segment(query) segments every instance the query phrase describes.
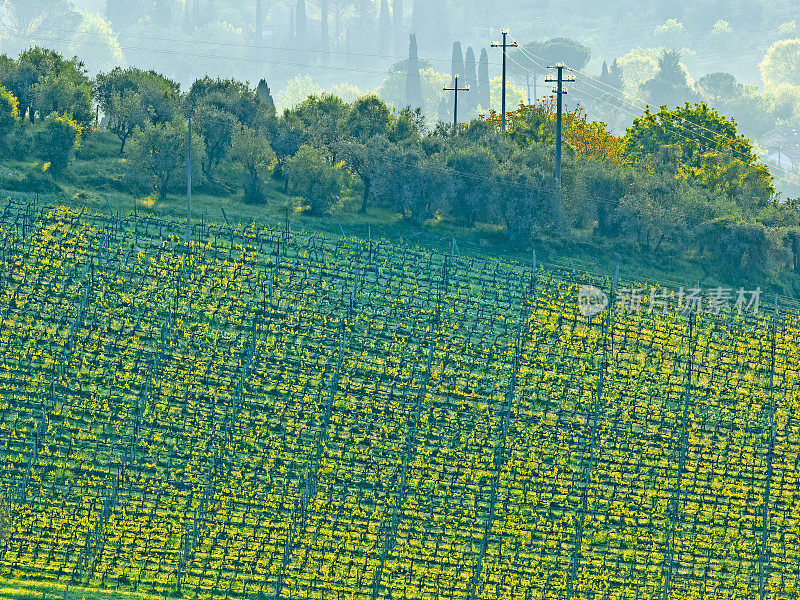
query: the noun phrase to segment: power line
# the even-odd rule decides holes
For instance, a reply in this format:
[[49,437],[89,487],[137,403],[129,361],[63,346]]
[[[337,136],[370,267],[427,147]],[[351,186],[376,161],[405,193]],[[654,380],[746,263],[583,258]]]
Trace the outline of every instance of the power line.
[[[637,104],[621,98],[588,82],[584,81],[585,84],[590,86],[605,94],[611,95],[637,109],[648,108],[650,105],[639,98],[583,72],[576,69],[570,69],[585,78],[596,82],[619,94],[633,98],[639,103],[639,107]],[[731,147],[729,150],[741,156],[739,157],[734,156],[721,148],[715,147],[715,151],[746,164],[752,157]],[[721,140],[726,140],[724,135],[689,119],[683,119],[682,121],[707,132]],[[679,128],[691,133],[694,133],[708,142],[716,146],[717,141],[699,132],[693,132],[679,123],[672,123],[671,126]],[[535,64],[541,68],[545,68],[536,58],[543,60],[520,46],[520,50]],[[793,179],[793,174],[775,165],[774,169],[784,174],[788,181]],[[681,136],[673,128],[672,132],[689,141],[698,141],[689,137]],[[661,122],[662,126],[669,128],[667,123]],[[522,68],[530,71],[518,63],[515,63]],[[637,114],[635,117],[641,116]],[[744,157],[745,161],[740,157]]]
[[[290,66],[304,68],[308,68],[313,66],[306,63],[261,59],[250,57],[237,57],[212,54],[173,49],[151,48],[145,48],[129,46],[125,49],[140,52],[145,52],[158,54],[177,55],[201,58],[207,58],[226,61]],[[380,74],[386,75],[387,71],[330,65],[324,65],[325,70],[335,70],[349,72],[358,72]],[[81,42],[88,46],[105,48],[107,45],[99,43],[87,42]],[[67,38],[54,38],[47,41],[54,42],[66,42],[71,41]],[[12,33],[11,35],[15,37],[28,37]]]
[[[589,74],[572,67],[570,67],[572,71],[587,79],[594,81],[608,88],[614,92],[633,99],[637,102],[627,102],[632,106],[640,110],[647,108],[651,105],[641,98],[629,93],[624,90],[611,85]],[[520,49],[534,64],[541,67],[541,64],[534,59],[535,55],[521,46]],[[722,137],[719,133],[707,128],[700,124],[686,120],[694,125],[703,129],[715,135]],[[540,60],[545,60],[541,57],[536,57]]]
[[[604,86],[617,93],[634,99],[637,102],[624,101],[639,110],[648,108],[651,105],[638,97],[628,93],[599,79],[577,69],[572,68],[570,69],[585,78],[596,82]],[[701,124],[684,118],[684,121],[717,137],[725,140],[725,136]],[[523,48],[520,49],[529,57],[534,56]],[[738,152],[743,156],[749,159],[750,157],[743,153]],[[599,88],[595,88],[604,93],[609,93]],[[738,151],[731,149],[734,153]]]
[[[602,102],[634,118],[638,118],[640,115],[622,106],[614,104],[606,99],[602,96],[598,97],[591,94],[584,90],[581,90],[581,94],[588,96],[597,102]],[[673,127],[678,127],[693,134],[690,129],[674,124],[662,123],[663,127],[675,135],[685,140],[696,142],[697,140],[682,134]],[[792,173],[778,167],[774,167],[783,173],[786,180],[792,183],[800,184],[800,180]],[[748,164],[737,156],[727,153],[724,149],[716,148],[715,151],[733,160],[738,161],[746,165]],[[619,100],[620,99],[606,92],[600,90],[602,94]],[[590,84],[585,81],[581,81],[582,85],[588,85],[599,90],[599,88]],[[762,165],[768,168],[773,165]]]
[[[250,50],[298,51],[297,47],[229,42],[206,40],[183,40],[176,38],[115,33],[114,37],[148,41],[161,41],[171,43],[182,43],[205,46],[220,46]],[[337,50],[303,49],[303,52],[314,54],[330,54],[363,58],[381,58],[399,61],[407,59],[409,57],[388,54],[366,53]],[[63,29],[47,28],[42,28],[41,31],[63,34],[71,36],[76,35],[88,35],[100,37],[105,37],[103,33],[94,31],[71,31]],[[424,58],[423,60],[449,65],[452,60],[444,58]],[[30,37],[30,34],[14,33],[13,27],[3,24],[11,36],[18,37]],[[71,38],[53,38],[52,41],[72,41]],[[498,63],[490,63],[491,66],[502,66]]]
[[[215,54],[207,54],[203,53],[172,49],[141,48],[137,47],[128,47],[129,50],[145,52],[150,52],[158,54],[171,54],[194,57],[227,60],[235,62],[246,62],[260,64],[268,64],[290,66],[305,68],[310,66],[303,63],[296,63],[288,61],[278,61],[254,58],[222,56]],[[360,68],[333,66],[329,65],[324,68],[331,69],[347,72],[358,72],[378,74],[384,75],[387,72]],[[621,94],[634,98],[643,104],[645,102],[638,98],[580,71],[573,69],[572,70]],[[543,69],[547,68],[534,59],[534,55],[520,46],[515,40],[513,44],[507,44],[507,47],[520,47],[520,49],[532,62]],[[787,181],[796,181],[793,174],[775,165],[769,165],[769,167],[784,174]],[[703,129],[716,136],[723,137],[722,135],[687,119],[685,122],[701,129]],[[503,49],[503,55],[505,60],[506,56],[521,68],[533,74],[533,72],[521,65]],[[108,47],[104,44],[94,43],[90,42],[83,42],[87,45],[97,47]],[[672,128],[672,132],[688,141],[698,141],[681,135]],[[680,124],[672,124],[672,127],[677,127],[691,133],[693,132]],[[70,41],[66,38],[55,38],[49,41],[58,42]],[[716,150],[722,154],[737,159],[737,158],[720,149]],[[597,89],[605,94],[609,93],[587,82],[583,82]],[[706,136],[699,133],[696,134],[713,143],[713,141]],[[9,34],[15,37],[23,37],[21,34],[17,34],[10,31]],[[635,107],[637,105],[629,101],[623,100],[628,104]],[[252,46],[238,45],[243,47],[258,48],[258,46]],[[149,38],[152,39],[160,39],[164,41],[171,41],[163,38]],[[665,123],[661,124],[669,130],[669,126]],[[613,104],[608,103],[610,105],[620,109]],[[446,59],[435,59],[443,61]],[[10,27],[4,26],[10,30]]]

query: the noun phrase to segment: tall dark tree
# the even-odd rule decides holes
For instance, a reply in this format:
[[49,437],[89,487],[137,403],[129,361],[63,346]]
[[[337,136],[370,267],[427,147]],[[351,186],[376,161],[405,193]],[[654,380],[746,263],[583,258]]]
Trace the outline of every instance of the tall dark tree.
[[464,97],[465,115],[471,119],[474,115],[474,112],[478,102],[477,99],[478,92],[477,77],[477,68],[475,54],[470,46],[467,50],[465,58],[465,83],[469,86],[470,91],[466,93]]
[[465,71],[464,58],[461,43],[457,41],[453,43],[451,62],[451,76],[453,77],[458,76],[462,78],[465,76]]
[[406,105],[414,108],[422,108],[423,104],[419,63],[417,40],[416,35],[412,33],[410,36],[409,49],[409,56],[407,64],[406,89]]
[[720,104],[734,100],[742,95],[743,86],[737,82],[735,76],[729,73],[723,72],[713,72],[705,75],[698,80],[695,85],[696,90],[707,100],[710,102],[712,107],[717,108]]
[[404,16],[404,9],[403,0],[393,0],[392,7],[393,29],[394,51],[399,54],[402,50],[403,40]]
[[608,79],[606,83],[615,88],[621,90],[624,86],[622,67],[616,57],[608,69]]
[[490,84],[489,71],[488,54],[485,48],[483,48],[479,59],[477,89],[477,99],[478,103],[484,110],[488,111],[490,104]]
[[271,94],[271,91],[267,83],[264,79],[261,79],[257,87],[257,93],[265,103],[269,107],[274,110],[275,107],[273,98]]
[[680,63],[680,53],[672,50],[668,50],[663,53],[658,62],[659,70],[654,78],[642,84],[641,88],[653,105],[658,106],[666,105],[673,107],[694,99],[694,92],[689,86],[686,73]]
[[381,26],[376,21],[375,7],[372,0],[355,0],[355,6],[357,11],[358,23],[358,29],[349,29],[348,33],[356,36],[351,43],[359,43],[363,49],[369,52],[375,52],[381,43],[379,39],[377,45],[376,42],[374,35],[362,35],[358,32],[373,32]]
[[380,54],[388,55],[391,51],[392,45],[392,25],[389,7],[387,0],[382,0],[380,9],[378,33],[378,50]]

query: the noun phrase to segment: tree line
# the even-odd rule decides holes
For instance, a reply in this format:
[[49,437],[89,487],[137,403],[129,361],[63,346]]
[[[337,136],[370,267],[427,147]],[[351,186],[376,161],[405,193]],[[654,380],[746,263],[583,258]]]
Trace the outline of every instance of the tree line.
[[283,191],[299,209],[323,218],[341,209],[348,198],[356,197],[359,211],[380,207],[400,215],[413,228],[434,220],[498,235],[507,243],[522,246],[545,242],[556,245],[586,244],[648,256],[689,259],[728,279],[768,278],[784,291],[795,291],[794,269],[800,264],[800,223],[795,202],[777,202],[771,176],[734,122],[702,103],[644,112],[621,137],[613,135],[603,123],[590,120],[579,108],[564,113],[565,151],[561,186],[554,180],[555,108],[548,102],[524,105],[508,115],[508,132],[500,133],[499,116],[493,112],[457,127],[442,122],[430,128],[418,108],[392,108],[373,94],[348,102],[329,94],[312,95],[292,109],[276,112],[269,85],[263,80],[256,86],[232,79],[199,78],[185,93],[175,81],[153,71],[119,67],[90,80],[78,59],[67,60],[51,50],[37,47],[22,53],[17,60],[0,57],[0,138],[6,159],[36,161],[57,180],[68,170],[83,137],[99,135],[115,137],[129,191],[162,198],[184,191],[188,150],[192,147],[197,187],[212,194],[229,194],[234,181],[241,201],[258,206]]

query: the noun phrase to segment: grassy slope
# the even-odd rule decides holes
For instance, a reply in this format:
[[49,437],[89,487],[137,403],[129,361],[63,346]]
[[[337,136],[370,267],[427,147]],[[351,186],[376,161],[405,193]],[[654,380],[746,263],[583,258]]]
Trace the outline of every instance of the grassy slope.
[[71,586],[61,583],[38,581],[23,581],[0,578],[0,600],[60,600],[150,600],[156,598],[145,594],[120,591],[109,591]]
[[[347,197],[340,208],[327,219],[314,218],[285,207],[292,204],[292,197],[284,194],[282,183],[273,182],[266,203],[262,206],[245,205],[237,191],[213,195],[197,192],[193,197],[193,216],[213,222],[224,222],[224,216],[233,224],[258,222],[283,227],[288,217],[290,227],[327,235],[384,238],[395,243],[407,243],[440,249],[449,247],[455,237],[460,252],[506,256],[530,261],[531,249],[511,246],[500,228],[482,225],[470,230],[441,221],[428,221],[420,228],[412,227],[397,214],[384,208],[371,207],[366,215],[359,213],[360,199],[354,196]],[[125,179],[125,165],[118,152],[119,142],[113,134],[101,133],[88,136],[75,161],[58,181],[64,192],[44,195],[47,202],[77,206],[86,205],[87,209],[106,212],[109,206],[124,213],[136,211],[162,216],[186,217],[185,195],[169,195],[166,201],[152,201],[145,196],[130,194]],[[664,259],[641,252],[634,245],[624,248],[617,244],[603,244],[597,240],[571,241],[541,239],[534,244],[539,262],[598,273],[612,273],[618,263],[627,279],[649,283],[658,282],[675,287],[703,281],[710,285],[718,283],[695,264],[675,259],[664,265]],[[26,196],[22,191],[3,192],[3,181],[14,171],[30,169],[32,165],[5,161],[0,164],[0,195]],[[236,175],[223,167],[215,174],[223,187],[236,191]]]

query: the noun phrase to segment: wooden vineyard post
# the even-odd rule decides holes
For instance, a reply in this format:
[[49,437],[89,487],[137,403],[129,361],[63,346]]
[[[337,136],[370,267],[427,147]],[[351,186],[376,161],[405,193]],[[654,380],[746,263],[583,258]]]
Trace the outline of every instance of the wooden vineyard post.
[[0,485],[0,561],[2,561],[7,550],[7,542],[11,534],[11,526],[9,516],[13,498],[10,486]]
[[[382,545],[378,568],[374,570],[371,599],[376,600],[379,595],[384,567],[389,554],[395,545],[398,528],[403,515],[408,467],[417,444],[417,431],[422,407],[427,393],[427,389],[430,379],[435,346],[434,339],[432,336],[430,343],[425,374],[417,394],[413,416],[409,423],[400,481],[400,487],[396,496],[394,506],[392,510],[392,519],[390,527],[386,528],[386,533]],[[433,321],[437,320],[435,315]]]
[[113,510],[116,505],[118,490],[118,475],[114,475],[112,482],[112,486],[104,496],[102,512],[95,522],[93,531],[89,530],[88,536],[87,553],[84,557],[84,566],[82,570],[88,565],[90,570],[89,579],[93,577],[95,570],[95,560],[97,556],[101,556],[105,545],[105,528]]
[[235,427],[244,392],[244,385],[251,373],[252,363],[255,354],[257,335],[257,329],[259,322],[259,316],[257,310],[252,323],[250,344],[249,342],[246,354],[241,360],[240,375],[237,384],[232,410],[226,416],[223,429],[226,435],[226,439],[231,437],[233,428]]
[[[431,376],[436,340],[435,332],[441,323],[441,287],[437,282],[437,301],[436,308],[430,319],[431,336],[425,372],[423,380],[417,393],[413,417],[409,420],[399,488],[392,511],[392,520],[390,526],[386,529],[378,565],[373,574],[371,598],[376,600],[380,592],[384,568],[390,552],[395,547],[399,524],[403,516],[408,468],[417,446],[417,431]],[[443,267],[443,278],[446,282],[446,264],[447,256]],[[402,402],[405,404],[405,391]],[[411,380],[413,385],[414,371]]]
[[[294,547],[294,536],[301,533],[305,528],[307,520],[308,503],[315,493],[319,467],[324,445],[328,438],[330,422],[341,373],[341,369],[347,345],[347,321],[343,318],[340,330],[340,336],[337,363],[330,384],[326,412],[316,436],[314,453],[308,458],[306,465],[305,482],[299,502],[294,511],[292,521],[287,532],[282,555],[282,559],[276,579],[276,588],[274,598],[279,600],[282,596],[284,578]],[[352,310],[352,294],[348,311],[348,316]]]
[[663,600],[669,600],[673,570],[673,558],[676,526],[679,516],[680,494],[683,473],[688,447],[688,410],[691,399],[691,393],[694,349],[693,344],[695,322],[696,316],[694,312],[689,315],[687,368],[686,383],[683,404],[678,469],[675,486],[668,513],[669,523],[669,531],[665,540],[664,577]]
[[28,485],[32,476],[37,463],[41,446],[41,440],[47,430],[47,414],[43,411],[37,424],[35,439],[32,443],[32,447],[24,477],[19,488],[19,502],[23,504],[27,503],[28,499]]
[[771,320],[771,338],[769,392],[768,419],[769,434],[768,445],[765,483],[762,514],[762,533],[758,559],[758,572],[759,594],[760,600],[767,600],[765,582],[768,577],[769,557],[768,541],[770,524],[769,505],[771,490],[771,482],[773,474],[773,461],[776,433],[774,415],[775,410],[774,403],[774,377],[776,357],[776,334],[777,302],[776,298],[775,314]]
[[200,530],[200,521],[205,518],[207,507],[213,498],[213,484],[210,477],[204,487],[204,495],[198,508],[195,508],[191,532],[184,529],[181,539],[179,551],[179,561],[176,576],[176,593],[180,595],[182,588],[182,580],[187,566],[194,556]]
[[484,522],[484,530],[478,555],[475,562],[469,588],[469,600],[475,599],[482,570],[482,563],[486,553],[492,532],[496,507],[497,490],[499,486],[501,470],[505,461],[505,452],[508,433],[516,390],[516,386],[519,369],[520,355],[527,342],[529,314],[526,306],[521,312],[522,318],[516,333],[512,372],[509,379],[503,406],[501,426],[495,448],[493,462],[493,471],[491,483],[488,513]]
[[577,577],[581,559],[582,545],[586,514],[588,510],[588,495],[591,478],[595,465],[598,430],[604,390],[604,382],[605,372],[608,366],[608,356],[613,354],[614,303],[616,291],[619,281],[619,264],[617,266],[609,297],[609,305],[603,325],[602,338],[602,359],[599,370],[597,387],[592,406],[591,414],[587,421],[591,420],[591,431],[589,441],[589,458],[584,468],[583,485],[581,491],[581,502],[580,513],[575,528],[575,540],[571,562],[566,584],[566,594],[567,600],[571,600],[573,593],[573,587]]

